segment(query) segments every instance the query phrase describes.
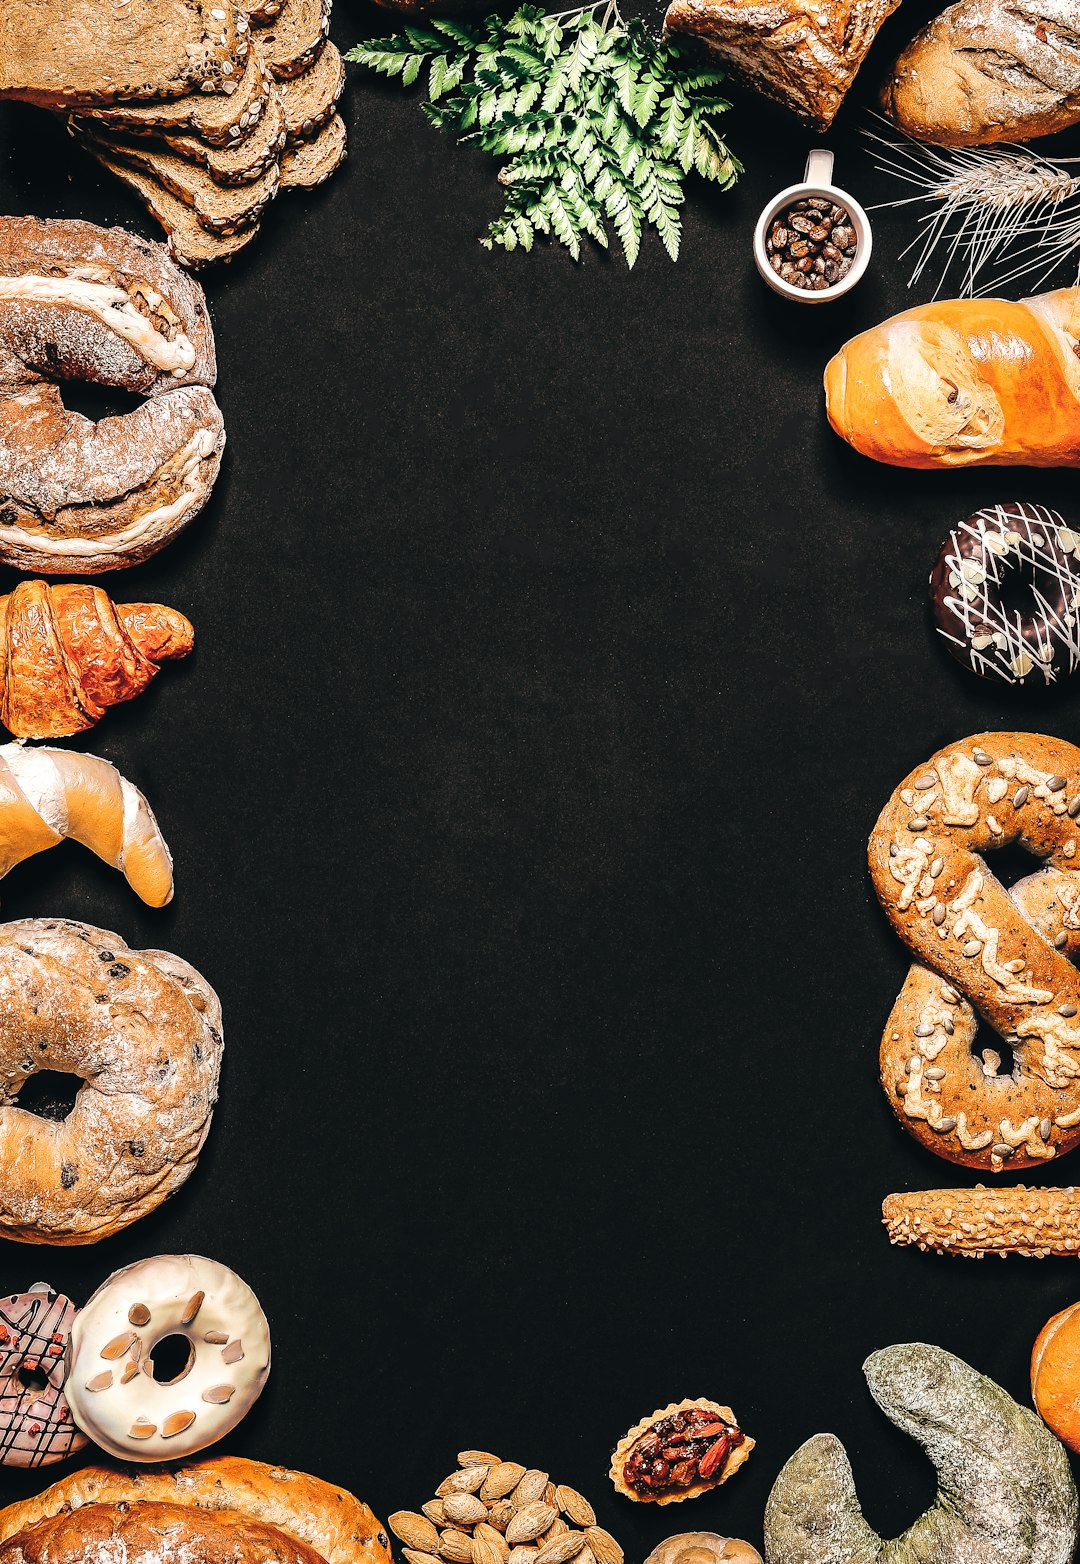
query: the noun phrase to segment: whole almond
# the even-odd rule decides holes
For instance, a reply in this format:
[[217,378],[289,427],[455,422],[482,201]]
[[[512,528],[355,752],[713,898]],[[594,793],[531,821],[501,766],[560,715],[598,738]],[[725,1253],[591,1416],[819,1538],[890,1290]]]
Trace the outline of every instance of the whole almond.
[[575,1564],[596,1564],[595,1556],[591,1547],[586,1543],[576,1558]]
[[553,1521],[551,1525],[541,1536],[538,1540],[541,1550],[549,1543],[566,1534],[570,1529],[560,1515]]
[[585,1538],[599,1564],[623,1564],[624,1556],[623,1549],[606,1530],[597,1526],[591,1526],[586,1529]]
[[472,1539],[466,1532],[449,1527],[440,1534],[439,1545],[439,1553],[453,1564],[472,1564]]
[[509,1498],[504,1498],[495,1501],[488,1506],[487,1523],[499,1531],[504,1532],[515,1511],[514,1506]]
[[509,1548],[502,1534],[488,1523],[484,1522],[477,1525],[473,1534],[473,1564],[508,1564],[509,1556]]
[[486,1518],[486,1508],[472,1493],[452,1491],[443,1497],[447,1518],[457,1525],[472,1525]]
[[443,1498],[454,1492],[474,1493],[481,1487],[489,1468],[483,1464],[460,1469],[450,1474],[436,1490],[436,1495]]
[[555,1511],[551,1506],[541,1502],[534,1502],[517,1511],[512,1518],[506,1529],[506,1542],[512,1546],[521,1543],[532,1541],[546,1531],[556,1517]]
[[526,1469],[517,1463],[511,1462],[501,1462],[489,1468],[479,1491],[481,1499],[488,1502],[500,1499],[507,1495],[513,1490],[524,1475]]
[[592,1506],[578,1491],[566,1485],[558,1485],[556,1489],[556,1503],[575,1525],[583,1527],[596,1525],[596,1516]]
[[413,1549],[424,1553],[433,1554],[438,1550],[439,1535],[435,1525],[421,1514],[407,1511],[400,1511],[388,1516],[388,1525],[393,1532],[404,1544]]
[[457,1460],[460,1467],[465,1468],[479,1465],[488,1466],[499,1464],[499,1458],[489,1452],[474,1450],[465,1450],[458,1453]]
[[578,1531],[568,1530],[565,1534],[544,1545],[537,1556],[536,1564],[565,1564],[581,1552],[585,1544],[584,1534]]
[[533,1564],[539,1550],[536,1546],[529,1544],[521,1544],[511,1549],[509,1557],[509,1564]]
[[435,1556],[424,1551],[403,1547],[402,1551],[404,1558],[408,1560],[408,1564],[441,1564]]
[[548,1474],[537,1469],[529,1469],[524,1474],[511,1495],[511,1500],[517,1510],[543,1498],[549,1479]]
[[545,1486],[543,1501],[552,1507],[556,1507],[556,1490],[555,1485],[548,1481]]
[[421,1507],[424,1515],[438,1527],[442,1527],[446,1522],[445,1506],[442,1499],[436,1498],[426,1503]]

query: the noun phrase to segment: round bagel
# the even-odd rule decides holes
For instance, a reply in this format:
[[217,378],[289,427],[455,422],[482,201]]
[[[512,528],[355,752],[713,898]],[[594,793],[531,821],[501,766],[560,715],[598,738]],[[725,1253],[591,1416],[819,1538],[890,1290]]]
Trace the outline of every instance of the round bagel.
[[[130,565],[157,551],[202,509],[217,477],[225,438],[223,420],[212,390],[217,375],[213,334],[201,288],[170,259],[164,247],[84,222],[2,217],[0,221],[0,560],[44,574],[93,574]],[[129,414],[94,421],[65,407],[58,381],[83,380],[148,398]]]
[[94,1504],[40,1521],[0,1544],[0,1564],[84,1564],[91,1558],[106,1564],[119,1564],[125,1560],[153,1560],[155,1564],[325,1564],[318,1552],[272,1526],[234,1514],[211,1515],[179,1504],[151,1502],[133,1504]]
[[[156,1207],[190,1176],[206,1135],[216,1097],[222,1049],[220,1004],[214,991],[190,965],[165,951],[131,951],[117,935],[74,921],[29,919],[0,925],[0,1234],[23,1242],[68,1245],[91,1243],[115,1233]],[[39,1070],[66,1072],[83,1078],[73,1108],[60,1124],[21,1110],[17,1097],[28,1079]]]

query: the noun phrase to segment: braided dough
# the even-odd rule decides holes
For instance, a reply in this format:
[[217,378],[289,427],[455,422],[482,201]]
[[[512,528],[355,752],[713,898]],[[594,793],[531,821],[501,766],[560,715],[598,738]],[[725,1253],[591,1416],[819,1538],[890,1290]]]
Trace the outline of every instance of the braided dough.
[[91,1466],[59,1480],[40,1494],[0,1510],[0,1543],[49,1517],[90,1506],[128,1504],[138,1507],[155,1502],[180,1505],[222,1517],[244,1518],[270,1525],[316,1551],[327,1564],[392,1564],[387,1534],[369,1508],[347,1491],[305,1474],[237,1457],[223,1456],[173,1470],[154,1468],[133,1472],[114,1466]]
[[[224,444],[223,420],[211,389],[217,375],[212,332],[201,289],[174,265],[163,247],[87,223],[3,217],[0,221],[0,560],[45,574],[92,574],[133,564],[158,550],[202,509],[217,476]],[[131,412],[95,422],[65,408],[57,380],[74,379],[120,388],[148,399]]]
[[[160,1205],[192,1172],[207,1133],[217,1092],[222,1046],[220,1004],[212,988],[191,966],[165,951],[130,951],[118,935],[73,921],[29,919],[0,925],[0,1234],[26,1243],[88,1244],[117,1232]],[[67,1072],[83,1079],[69,1116],[59,1124],[28,1113],[18,1107],[18,1096],[29,1077],[41,1069]]]
[[[1068,957],[1080,951],[1080,750],[1060,740],[1031,734],[982,734],[949,746],[911,773],[886,805],[869,840],[869,862],[875,890],[891,922],[916,958],[887,1023],[881,1045],[881,1082],[901,1125],[928,1149],[956,1163],[996,1172],[1041,1164],[1080,1142],[1080,975]],[[982,854],[1015,842],[1045,861],[1046,867],[1008,891],[994,878]],[[979,1017],[991,1025],[1014,1051],[1012,1073],[999,1074],[993,1050],[980,1062],[971,1055]]]
[[172,857],[144,795],[109,763],[92,755],[51,748],[28,748],[16,743],[0,746],[0,878],[25,859],[71,836],[121,872],[138,896],[153,907],[165,906],[173,897]]

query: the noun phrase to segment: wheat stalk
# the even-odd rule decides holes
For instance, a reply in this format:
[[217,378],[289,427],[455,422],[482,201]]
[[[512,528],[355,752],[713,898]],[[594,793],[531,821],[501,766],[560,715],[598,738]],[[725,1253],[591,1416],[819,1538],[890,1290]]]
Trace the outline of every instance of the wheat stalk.
[[869,129],[863,132],[876,146],[873,155],[877,168],[916,188],[917,193],[878,204],[875,210],[929,202],[931,209],[919,218],[919,231],[900,257],[917,252],[908,286],[916,284],[933,261],[941,267],[933,297],[937,296],[955,262],[962,265],[961,293],[972,296],[1034,275],[1037,286],[1080,249],[1080,177],[1068,173],[1067,166],[1080,158],[1053,162],[1021,146],[1007,144],[990,148],[938,148],[904,139],[888,139]]

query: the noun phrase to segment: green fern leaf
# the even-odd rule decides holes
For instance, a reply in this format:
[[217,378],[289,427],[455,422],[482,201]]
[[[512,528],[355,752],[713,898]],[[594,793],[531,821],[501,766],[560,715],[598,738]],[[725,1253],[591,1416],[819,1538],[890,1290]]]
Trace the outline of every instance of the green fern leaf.
[[633,115],[638,125],[643,129],[648,125],[655,112],[663,93],[663,84],[652,75],[648,75],[639,84],[634,97]]
[[591,18],[581,24],[566,67],[570,90],[575,93],[579,92],[582,76],[597,50],[597,38]]

